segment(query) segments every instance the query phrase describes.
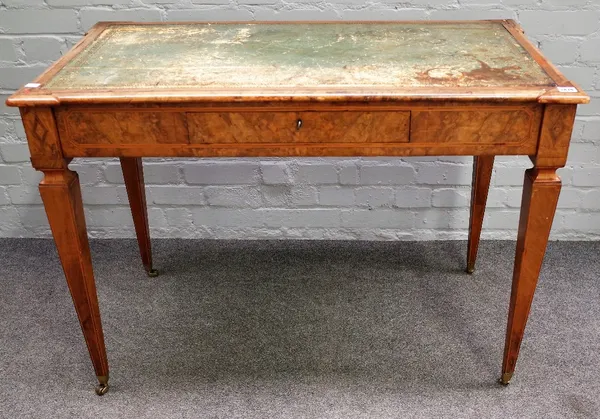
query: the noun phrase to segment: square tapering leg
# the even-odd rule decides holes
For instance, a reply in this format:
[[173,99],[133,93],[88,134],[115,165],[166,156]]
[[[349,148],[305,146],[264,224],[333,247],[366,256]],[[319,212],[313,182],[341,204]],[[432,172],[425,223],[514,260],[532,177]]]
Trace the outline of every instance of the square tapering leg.
[[108,390],[108,379],[109,371],[92,265],[80,188],[78,177],[76,173],[67,169],[44,170],[45,175],[39,188],[68,285],[84,336],[95,371],[100,383],[96,390],[97,394],[102,395]]
[[158,276],[158,271],[152,268],[152,256],[146,197],[142,162],[142,158],[121,158],[120,160],[124,179],[126,187],[131,210],[138,243],[143,264],[148,276],[153,277]]
[[475,156],[474,159],[470,214],[467,257],[467,267],[466,272],[473,273],[475,265],[482,228],[485,210],[493,168],[494,160],[494,156]]
[[522,200],[511,294],[501,380],[502,384],[508,384],[513,375],[538,279],[544,256],[561,188],[561,182],[554,169],[542,169],[534,168],[526,171]]

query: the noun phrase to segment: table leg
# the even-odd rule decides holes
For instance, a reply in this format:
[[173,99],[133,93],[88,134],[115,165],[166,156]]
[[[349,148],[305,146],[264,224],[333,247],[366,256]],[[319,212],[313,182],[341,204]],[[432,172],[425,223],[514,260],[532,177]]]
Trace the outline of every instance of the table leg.
[[135,229],[138,243],[143,264],[148,276],[153,277],[158,276],[158,271],[152,268],[152,257],[148,218],[145,190],[142,161],[142,158],[120,158],[123,175],[127,191]]
[[467,260],[467,267],[466,272],[473,273],[478,250],[487,199],[494,161],[494,156],[474,156],[472,188],[471,199]]
[[561,188],[560,178],[556,174],[556,168],[534,168],[526,170],[523,192],[512,286],[501,379],[501,384],[508,384],[513,374],[517,360],[527,320],[541,268]]
[[108,383],[109,371],[92,265],[80,188],[78,177],[76,173],[65,168],[56,170],[44,170],[45,175],[39,187],[41,195],[68,285],[94,368],[99,381],[96,391],[98,395],[104,395],[108,389]]

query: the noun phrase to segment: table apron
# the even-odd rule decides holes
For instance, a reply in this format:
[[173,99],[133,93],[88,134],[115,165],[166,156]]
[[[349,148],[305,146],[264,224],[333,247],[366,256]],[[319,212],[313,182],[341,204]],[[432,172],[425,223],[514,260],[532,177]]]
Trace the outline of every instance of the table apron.
[[318,156],[390,156],[463,155],[532,155],[536,153],[544,105],[536,104],[491,104],[449,107],[445,104],[393,108],[389,107],[302,108],[286,107],[153,107],[65,106],[54,109],[62,149],[64,157],[226,157],[263,156],[267,157]]

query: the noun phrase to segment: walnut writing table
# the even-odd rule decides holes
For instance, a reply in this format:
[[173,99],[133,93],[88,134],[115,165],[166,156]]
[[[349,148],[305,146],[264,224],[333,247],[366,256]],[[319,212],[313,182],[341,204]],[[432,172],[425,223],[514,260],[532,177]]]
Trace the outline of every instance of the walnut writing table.
[[97,394],[108,391],[108,366],[78,178],[67,166],[74,157],[120,157],[143,263],[150,277],[156,275],[152,262],[141,157],[332,156],[389,156],[474,155],[474,168],[467,262],[467,272],[473,272],[495,155],[528,155],[534,166],[525,175],[501,381],[505,385],[512,378],[562,184],[555,171],[565,165],[577,104],[589,103],[589,97],[557,71],[525,37],[513,20],[460,22],[242,23],[98,23],[75,47],[34,82],[26,85],[7,100],[8,105],[20,107],[34,168],[45,173],[39,189],[98,381]]

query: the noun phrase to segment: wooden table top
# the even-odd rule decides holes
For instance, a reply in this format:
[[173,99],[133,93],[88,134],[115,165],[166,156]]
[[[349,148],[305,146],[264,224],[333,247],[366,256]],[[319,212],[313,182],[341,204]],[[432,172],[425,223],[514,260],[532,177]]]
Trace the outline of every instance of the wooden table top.
[[[310,98],[359,98],[408,99],[421,98],[531,100],[585,103],[584,94],[570,83],[524,38],[520,29],[512,20],[494,21],[433,22],[429,21],[410,22],[244,23],[150,23],[102,22],[95,26],[80,43],[33,84],[11,98],[12,102],[39,100],[51,102],[90,101],[118,102],[138,98],[142,100],[231,99],[254,99],[267,97]],[[557,91],[558,86],[571,88],[569,92]]]

